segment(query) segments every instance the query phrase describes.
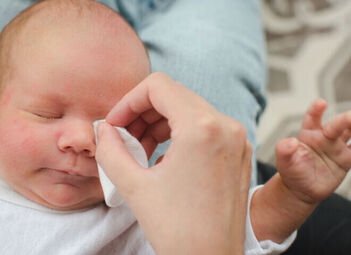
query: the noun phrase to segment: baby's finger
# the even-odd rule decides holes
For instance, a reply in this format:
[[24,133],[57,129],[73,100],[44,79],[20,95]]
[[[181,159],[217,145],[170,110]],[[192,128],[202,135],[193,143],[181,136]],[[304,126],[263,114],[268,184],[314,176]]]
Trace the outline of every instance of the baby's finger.
[[351,168],[351,152],[350,147],[346,146],[345,142],[340,139],[324,139],[325,141],[323,145],[319,147],[315,148],[314,148],[316,152],[322,155],[326,156],[322,158],[329,158],[330,162],[334,163],[344,170],[346,171]]
[[342,136],[341,134],[341,139],[346,143],[348,143],[349,139],[350,141],[351,135],[351,131],[350,129],[346,129],[345,131],[344,129]]
[[345,130],[351,128],[351,111],[345,113],[343,113],[336,116],[330,121],[328,123],[324,125],[323,129],[323,133],[327,138],[331,139],[335,139],[339,138],[343,134]]
[[314,101],[307,111],[303,119],[302,128],[303,129],[316,129],[321,128],[322,124],[322,117],[324,112],[327,107],[327,104],[325,100],[319,98]]
[[286,169],[291,164],[290,160],[291,160],[299,145],[299,141],[295,138],[294,137],[290,138],[286,138],[282,140],[277,143],[275,151],[276,155],[276,164],[280,166],[279,169]]
[[338,153],[334,153],[336,154],[331,156],[332,160],[336,162],[338,166],[342,168],[343,170],[348,171],[351,167],[351,151],[348,147],[348,149],[343,150]]

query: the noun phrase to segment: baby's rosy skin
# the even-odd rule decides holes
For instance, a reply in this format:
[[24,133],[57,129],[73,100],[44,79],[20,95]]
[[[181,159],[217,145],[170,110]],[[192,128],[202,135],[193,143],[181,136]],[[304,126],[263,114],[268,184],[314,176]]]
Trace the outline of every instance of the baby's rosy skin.
[[[309,109],[304,118],[301,130],[298,139],[293,138],[281,141],[277,146],[276,150],[277,160],[277,168],[285,185],[295,194],[297,198],[304,202],[313,204],[318,203],[331,195],[343,180],[347,172],[351,167],[351,150],[347,143],[350,138],[351,120],[351,111],[339,114],[326,124],[322,125],[322,116],[328,104],[323,100],[319,99],[314,102]],[[291,145],[288,148],[287,143]]]
[[298,139],[294,138],[285,139],[279,142],[276,147],[276,165],[279,173],[274,176],[259,190],[254,194],[251,205],[251,220],[256,236],[260,240],[264,240],[269,239],[280,243],[302,224],[320,202],[330,196],[340,184],[345,177],[347,172],[351,167],[351,148],[346,144],[351,136],[351,111],[346,112],[338,115],[326,124],[322,125],[322,117],[324,112],[327,107],[327,103],[321,99],[317,99],[310,107],[304,117],[301,130]]
[[144,47],[134,32],[122,19],[108,22],[117,30],[122,27],[117,35],[110,32],[114,29],[99,26],[89,17],[78,20],[68,16],[45,27],[33,21],[26,28],[25,36],[19,35],[22,44],[16,47],[12,66],[13,78],[7,82],[0,99],[0,177],[19,193],[31,200],[47,207],[60,210],[69,210],[86,207],[103,201],[103,195],[99,179],[95,157],[95,139],[92,123],[98,119],[103,119],[118,101],[149,74],[150,66]]

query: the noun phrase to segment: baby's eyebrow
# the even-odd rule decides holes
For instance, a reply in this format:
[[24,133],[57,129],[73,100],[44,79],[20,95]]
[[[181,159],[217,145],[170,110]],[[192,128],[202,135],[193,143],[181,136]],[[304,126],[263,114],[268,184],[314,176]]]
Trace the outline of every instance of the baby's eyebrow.
[[37,94],[34,98],[34,102],[37,102],[42,103],[46,105],[57,105],[64,106],[68,104],[66,97],[65,97],[62,95],[54,93],[49,93],[45,94]]

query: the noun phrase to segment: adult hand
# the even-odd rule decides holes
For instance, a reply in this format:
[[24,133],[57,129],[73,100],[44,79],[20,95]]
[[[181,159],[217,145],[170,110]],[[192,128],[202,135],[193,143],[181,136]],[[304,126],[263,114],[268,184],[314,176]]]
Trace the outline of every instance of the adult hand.
[[96,158],[112,182],[116,185],[138,220],[144,232],[157,254],[243,254],[243,246],[245,238],[245,224],[248,192],[250,184],[251,168],[251,146],[246,138],[245,128],[238,122],[218,112],[202,98],[162,73],[156,73],[149,76],[125,96],[111,111],[105,120],[112,125],[126,127],[137,136],[150,156],[157,144],[171,138],[172,142],[162,161],[150,168],[146,169],[140,166],[127,151],[118,133],[108,123],[101,123],[98,130],[99,142],[97,147]]

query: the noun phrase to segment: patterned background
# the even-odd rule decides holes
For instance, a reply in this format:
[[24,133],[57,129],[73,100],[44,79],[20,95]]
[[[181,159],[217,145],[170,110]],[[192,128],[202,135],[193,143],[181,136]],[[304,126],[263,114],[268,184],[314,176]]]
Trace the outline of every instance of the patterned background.
[[[315,98],[320,97],[326,99],[329,105],[324,120],[328,120],[336,114],[351,109],[351,49],[351,0],[262,0],[263,12],[267,41],[269,69],[269,77],[267,92],[268,104],[258,129],[258,135],[261,145],[257,152],[257,157],[266,162],[275,163],[274,152],[276,142],[283,138],[297,135],[301,124],[302,117],[307,108]],[[337,192],[351,199],[351,171]]]

